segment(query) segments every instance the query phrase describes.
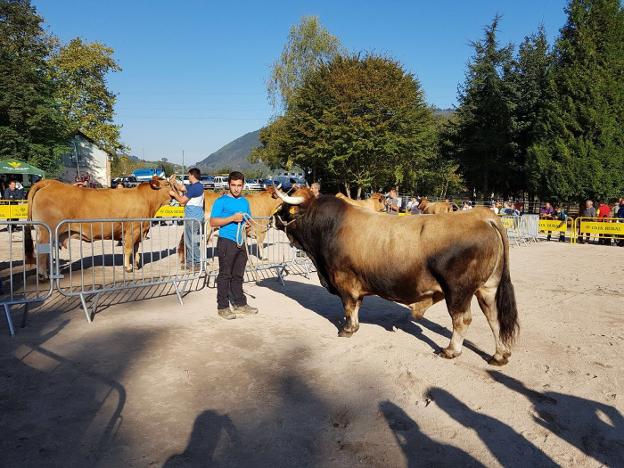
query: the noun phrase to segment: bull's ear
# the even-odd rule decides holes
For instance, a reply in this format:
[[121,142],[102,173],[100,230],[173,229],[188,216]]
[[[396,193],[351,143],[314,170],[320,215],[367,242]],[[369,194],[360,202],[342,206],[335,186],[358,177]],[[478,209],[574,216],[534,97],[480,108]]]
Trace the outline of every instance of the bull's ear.
[[161,187],[160,188],[160,183],[158,177],[154,176],[150,181],[149,183],[151,188],[155,190],[159,190]]

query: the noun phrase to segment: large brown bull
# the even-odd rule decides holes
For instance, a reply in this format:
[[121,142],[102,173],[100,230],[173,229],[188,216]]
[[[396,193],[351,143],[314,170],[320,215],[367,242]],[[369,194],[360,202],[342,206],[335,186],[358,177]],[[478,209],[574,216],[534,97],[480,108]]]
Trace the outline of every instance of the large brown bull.
[[[170,180],[155,179],[131,189],[94,189],[77,187],[54,180],[43,180],[33,185],[28,194],[28,219],[42,222],[48,225],[53,233],[60,222],[65,219],[153,218],[159,208],[169,202],[172,176]],[[126,271],[132,271],[131,256],[135,253],[134,267],[138,267],[138,255],[137,247],[141,239],[145,237],[150,227],[150,222],[120,222],[116,223],[69,223],[59,233],[58,243],[65,245],[71,237],[90,242],[101,239],[123,240],[124,264]],[[27,263],[34,263],[34,250],[30,229],[25,229],[25,244]],[[46,244],[50,242],[48,230],[37,228],[37,239],[39,244]],[[45,254],[40,254],[39,263],[41,269],[40,274],[44,277],[48,276]]]
[[432,304],[445,299],[453,325],[453,333],[449,345],[441,353],[442,357],[453,358],[461,354],[464,337],[472,320],[470,307],[472,296],[476,296],[493,332],[496,350],[489,363],[500,365],[507,363],[518,327],[516,302],[509,272],[509,247],[506,232],[499,219],[490,210],[474,210],[462,213],[432,216],[394,217],[358,209],[333,196],[314,198],[308,189],[300,189],[292,196],[278,194],[285,202],[276,215],[277,228],[285,231],[292,242],[307,253],[316,266],[321,283],[332,293],[339,296],[343,302],[346,321],[338,336],[350,336],[359,329],[358,311],[364,296],[375,295],[410,306],[413,318],[420,319]]
[[352,205],[357,206],[368,209],[375,212],[384,212],[385,210],[384,195],[375,191],[368,199],[362,200],[355,200],[341,193],[337,193],[335,196]]

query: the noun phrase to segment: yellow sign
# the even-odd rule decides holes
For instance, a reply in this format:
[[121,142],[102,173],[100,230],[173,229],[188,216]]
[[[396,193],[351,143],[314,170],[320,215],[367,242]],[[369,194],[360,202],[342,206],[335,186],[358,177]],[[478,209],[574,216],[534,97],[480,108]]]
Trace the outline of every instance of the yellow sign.
[[558,232],[567,232],[567,221],[553,220],[543,220],[539,220],[539,230],[543,232],[551,231]]
[[184,207],[180,206],[171,206],[167,205],[161,207],[156,213],[155,217],[177,217],[184,218]]
[[20,162],[12,161],[8,163],[8,165],[14,168],[17,168],[22,166],[22,164]]
[[501,217],[501,221],[503,225],[506,229],[514,229],[514,218],[506,217]]
[[584,234],[595,234],[618,235],[624,235],[624,223],[609,222],[581,221],[580,226],[580,232]]
[[0,204],[0,219],[26,219],[28,216],[28,204],[13,205],[5,204]]

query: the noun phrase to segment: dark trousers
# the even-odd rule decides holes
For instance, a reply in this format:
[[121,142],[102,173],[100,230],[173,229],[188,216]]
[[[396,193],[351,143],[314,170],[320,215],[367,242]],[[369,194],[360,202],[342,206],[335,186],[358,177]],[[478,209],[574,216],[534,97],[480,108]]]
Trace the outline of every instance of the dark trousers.
[[228,308],[230,302],[235,306],[241,306],[246,305],[246,299],[244,295],[242,287],[244,276],[245,267],[247,262],[247,253],[244,244],[241,248],[232,240],[219,237],[217,244],[217,251],[219,262],[219,273],[216,280],[217,286],[217,300],[219,309]]

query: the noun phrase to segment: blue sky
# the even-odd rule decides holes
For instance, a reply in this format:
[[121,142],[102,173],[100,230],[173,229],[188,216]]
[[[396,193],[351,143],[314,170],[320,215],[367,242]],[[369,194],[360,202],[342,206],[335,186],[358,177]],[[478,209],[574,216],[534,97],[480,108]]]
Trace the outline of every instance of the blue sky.
[[150,0],[33,0],[33,4],[44,18],[48,28],[65,42],[77,36],[89,41],[100,41],[113,48],[123,71],[109,76],[109,88],[117,95],[116,122],[122,125],[122,141],[131,147],[132,154],[151,160],[166,158],[180,163],[184,149],[186,165],[199,161],[228,142],[267,123],[272,111],[266,96],[266,80],[287,39],[289,28],[306,15],[319,15],[322,24],[351,51],[369,51],[387,54],[397,59],[419,79],[429,103],[444,108],[456,105],[457,85],[463,81],[466,65],[473,53],[469,41],[482,39],[484,28],[497,13],[503,16],[498,37],[502,43],[518,44],[542,22],[552,43],[565,21],[565,0],[513,0],[363,1],[253,1],[214,2],[194,0],[164,1]]

